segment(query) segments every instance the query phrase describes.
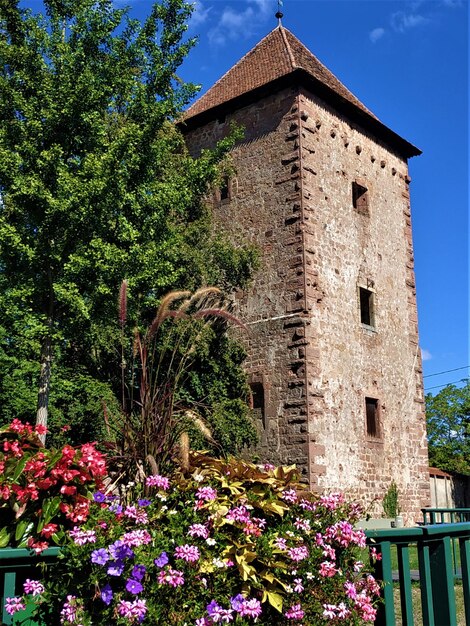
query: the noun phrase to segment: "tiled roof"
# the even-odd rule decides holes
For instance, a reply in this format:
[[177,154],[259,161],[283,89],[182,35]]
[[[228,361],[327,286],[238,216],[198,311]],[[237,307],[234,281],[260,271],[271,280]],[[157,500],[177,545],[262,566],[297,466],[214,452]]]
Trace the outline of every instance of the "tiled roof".
[[377,119],[293,34],[280,25],[272,31],[238,62],[203,95],[189,108],[184,116],[186,120],[200,114],[280,78],[288,75],[297,70],[304,70],[310,76],[317,80],[369,116]]

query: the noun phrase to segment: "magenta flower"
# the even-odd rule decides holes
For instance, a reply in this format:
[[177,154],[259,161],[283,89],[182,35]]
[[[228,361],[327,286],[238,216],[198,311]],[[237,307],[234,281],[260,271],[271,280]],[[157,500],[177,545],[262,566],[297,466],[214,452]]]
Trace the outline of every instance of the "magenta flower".
[[294,561],[299,562],[306,559],[308,557],[309,553],[308,548],[305,546],[300,546],[298,547],[290,548],[288,551],[288,556]]
[[199,549],[195,546],[186,544],[185,545],[176,547],[175,552],[175,558],[184,560],[188,562],[193,562],[197,561],[200,557]]
[[24,593],[29,594],[35,596],[42,594],[44,591],[44,586],[40,582],[36,580],[26,579],[23,585]]
[[5,610],[9,615],[13,615],[19,611],[23,610],[26,608],[25,604],[21,598],[17,597],[13,597],[11,598],[6,598]]
[[82,530],[78,527],[74,527],[73,531],[69,531],[69,535],[73,540],[75,544],[80,546],[84,545],[88,543],[96,543],[96,534],[94,530]]
[[241,608],[239,612],[240,616],[252,617],[256,619],[262,612],[261,604],[258,600],[254,599],[246,599]]
[[217,491],[213,488],[209,486],[204,486],[206,487],[201,487],[197,490],[196,495],[196,496],[199,500],[210,501],[216,499],[217,495]]
[[184,584],[184,579],[183,572],[177,570],[173,570],[170,566],[166,570],[159,571],[158,578],[158,583],[175,587],[179,586]]
[[293,503],[297,502],[298,497],[296,492],[293,488],[289,490],[284,490],[281,495],[282,499],[289,503]]
[[300,604],[296,604],[291,607],[287,612],[286,610],[285,617],[288,619],[295,620],[299,620],[303,619],[304,615],[304,611],[302,609]]
[[148,476],[146,479],[146,485],[156,487],[165,491],[170,488],[170,483],[168,478],[158,475]]
[[188,531],[188,535],[192,537],[202,537],[203,539],[207,539],[209,535],[209,533],[208,529],[205,525],[201,524],[192,524],[189,529]]
[[122,543],[129,547],[136,547],[150,543],[152,540],[150,533],[146,530],[136,530],[124,534],[121,538]]

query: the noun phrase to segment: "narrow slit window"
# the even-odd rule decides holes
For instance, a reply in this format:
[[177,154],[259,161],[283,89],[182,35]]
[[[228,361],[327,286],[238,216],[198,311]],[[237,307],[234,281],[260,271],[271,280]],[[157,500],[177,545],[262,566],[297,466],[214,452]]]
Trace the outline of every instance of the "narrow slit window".
[[224,177],[220,190],[220,197],[221,201],[228,200],[230,197],[230,182],[228,177]]
[[266,427],[265,398],[264,387],[262,382],[250,383],[251,393],[251,407],[256,417],[260,422],[265,430]]
[[369,195],[368,188],[364,185],[356,181],[352,182],[352,197],[353,207],[360,213],[367,215],[369,214]]
[[374,293],[368,289],[360,287],[359,289],[360,311],[361,324],[371,327],[375,327],[374,302]]
[[379,420],[379,404],[377,399],[367,397],[365,398],[366,406],[366,423],[367,435],[371,437],[378,438],[380,437]]

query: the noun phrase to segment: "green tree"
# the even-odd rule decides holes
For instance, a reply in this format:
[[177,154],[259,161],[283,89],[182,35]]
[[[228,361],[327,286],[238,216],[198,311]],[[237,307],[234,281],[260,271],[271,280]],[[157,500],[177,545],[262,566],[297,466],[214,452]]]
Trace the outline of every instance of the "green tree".
[[443,470],[470,475],[470,383],[468,379],[463,387],[457,387],[452,384],[447,386],[434,396],[430,394],[426,394],[426,409],[430,464]]
[[[90,414],[76,398],[88,390],[96,399],[115,377],[115,344],[120,332],[116,319],[116,298],[122,279],[128,278],[130,294],[128,320],[151,319],[161,295],[173,288],[195,288],[203,284],[216,284],[228,289],[244,284],[256,256],[251,248],[232,248],[222,236],[215,236],[203,196],[220,177],[220,165],[236,136],[192,159],[175,124],[182,109],[195,94],[196,86],[179,81],[175,73],[195,41],[184,37],[191,6],[182,0],[163,0],[153,6],[144,24],[130,19],[125,9],[115,9],[111,0],[44,0],[45,16],[20,8],[17,0],[0,0],[0,302],[2,314],[0,333],[0,365],[3,375],[0,398],[5,417],[17,411],[30,419],[25,404],[31,402],[31,385],[36,384],[37,422],[47,424],[49,399],[59,422],[73,412],[66,401],[82,406],[81,420],[89,420]],[[241,360],[230,364],[237,369]]]

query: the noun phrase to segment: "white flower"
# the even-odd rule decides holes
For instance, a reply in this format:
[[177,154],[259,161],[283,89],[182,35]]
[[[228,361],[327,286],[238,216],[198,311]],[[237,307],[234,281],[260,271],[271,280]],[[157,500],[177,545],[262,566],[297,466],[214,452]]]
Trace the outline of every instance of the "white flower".
[[293,593],[293,589],[292,586],[288,585],[285,587],[285,591],[288,593]]
[[216,544],[216,540],[213,538],[210,537],[206,539],[206,544],[209,544],[207,545],[212,546]]
[[311,580],[315,578],[314,574],[311,572],[307,572],[306,574],[306,578],[309,580]]
[[177,510],[170,510],[168,514],[171,515],[176,515],[178,513]]
[[202,474],[197,473],[193,474],[193,479],[197,482],[199,483],[204,481],[204,475]]

